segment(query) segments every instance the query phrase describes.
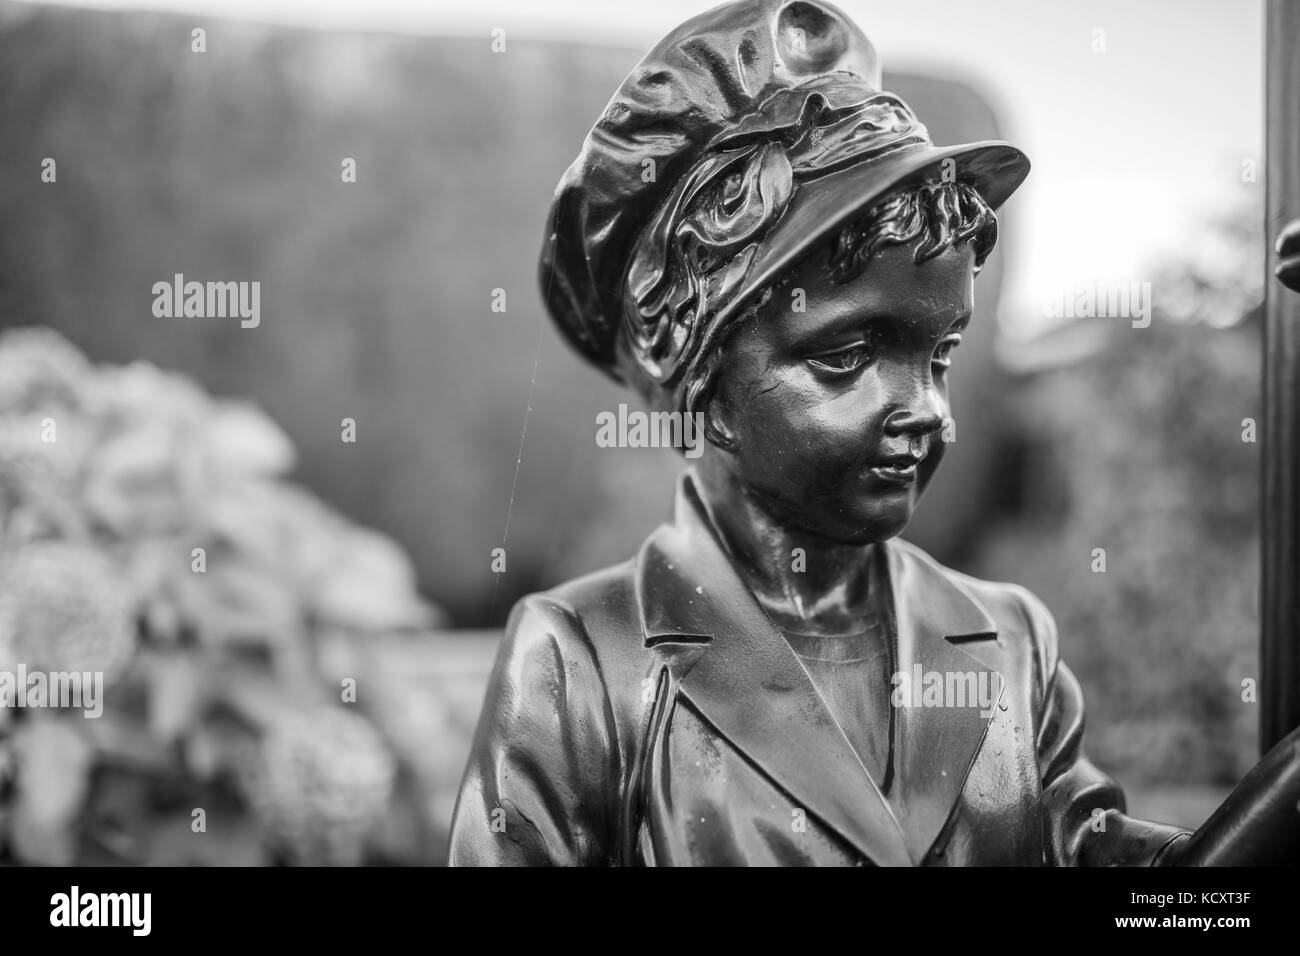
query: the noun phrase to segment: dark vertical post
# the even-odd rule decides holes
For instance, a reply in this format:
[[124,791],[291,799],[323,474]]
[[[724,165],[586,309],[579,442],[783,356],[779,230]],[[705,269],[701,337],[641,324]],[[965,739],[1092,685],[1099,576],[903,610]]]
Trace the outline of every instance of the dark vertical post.
[[1266,317],[1264,327],[1261,532],[1262,550],[1260,712],[1260,742],[1265,751],[1300,723],[1300,452],[1300,295],[1286,289],[1273,277],[1275,240],[1284,224],[1300,216],[1300,0],[1267,0],[1265,11],[1266,77]]

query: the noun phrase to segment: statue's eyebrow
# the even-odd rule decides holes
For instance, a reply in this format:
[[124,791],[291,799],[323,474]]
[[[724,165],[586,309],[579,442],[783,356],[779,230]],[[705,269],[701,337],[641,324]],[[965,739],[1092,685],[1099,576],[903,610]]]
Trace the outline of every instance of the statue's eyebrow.
[[806,327],[797,322],[787,325],[790,330],[788,342],[794,349],[824,344],[837,339],[845,339],[852,334],[862,332],[873,326],[892,323],[900,323],[904,321],[901,317],[893,313],[864,314],[855,310],[847,310],[842,313],[819,323],[813,327]]
[[[839,314],[824,319],[812,327],[797,321],[787,323],[782,330],[786,348],[798,352],[828,348],[835,348],[842,344],[848,344],[852,336],[863,333],[872,328],[889,328],[910,329],[923,319],[901,315],[896,310],[867,313],[853,309],[847,309]],[[965,309],[945,328],[938,332],[937,338],[965,330],[971,320],[973,313],[971,309]]]

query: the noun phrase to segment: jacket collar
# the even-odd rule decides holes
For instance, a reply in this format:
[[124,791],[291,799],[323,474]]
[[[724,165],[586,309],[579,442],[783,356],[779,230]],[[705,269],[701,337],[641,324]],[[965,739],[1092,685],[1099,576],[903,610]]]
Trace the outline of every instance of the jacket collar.
[[[646,643],[703,643],[707,646],[681,678],[681,692],[726,739],[773,779],[786,793],[879,865],[909,865],[920,861],[937,838],[959,797],[990,720],[976,708],[910,706],[897,708],[893,790],[887,802],[828,709],[798,658],[736,572],[716,536],[688,470],[679,480],[673,521],[660,527],[644,544],[637,558],[637,596]],[[904,674],[996,672],[1001,661],[996,625],[982,606],[923,552],[900,542],[886,543],[888,574],[898,641],[898,670]],[[989,676],[1000,695],[1003,683]],[[922,703],[918,686],[912,703]]]

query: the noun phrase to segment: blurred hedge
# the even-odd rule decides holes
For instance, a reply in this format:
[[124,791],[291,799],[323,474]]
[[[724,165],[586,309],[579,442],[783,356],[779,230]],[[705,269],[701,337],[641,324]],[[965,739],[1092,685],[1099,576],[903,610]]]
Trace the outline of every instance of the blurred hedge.
[[[1249,204],[1209,224],[1152,274],[1154,317],[1147,329],[1118,318],[1082,320],[1103,344],[1081,362],[1040,372],[1021,385],[1003,510],[991,516],[973,572],[1026,584],[1048,603],[1060,627],[1062,656],[1081,677],[1090,710],[1088,748],[1103,765],[1133,779],[1201,780],[1234,783],[1256,758],[1257,706],[1243,699],[1243,681],[1257,678],[1259,549],[1258,444],[1243,440],[1246,419],[1261,420],[1260,287],[1263,242],[1257,205]],[[1093,549],[1105,549],[1106,573],[1093,573]]]

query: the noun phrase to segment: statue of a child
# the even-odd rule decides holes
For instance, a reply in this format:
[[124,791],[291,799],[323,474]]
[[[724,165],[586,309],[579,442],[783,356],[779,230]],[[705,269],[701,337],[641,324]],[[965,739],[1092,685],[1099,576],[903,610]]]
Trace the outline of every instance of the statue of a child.
[[561,330],[587,359],[639,392],[653,409],[697,416],[709,441],[702,457],[679,481],[674,519],[653,533],[633,560],[518,603],[493,674],[453,823],[451,861],[456,864],[1143,864],[1295,859],[1298,743],[1289,737],[1198,833],[1127,817],[1121,790],[1081,753],[1085,709],[1078,683],[1060,658],[1052,616],[1028,590],[954,573],[898,538],[941,458],[949,412],[947,374],[972,312],[974,278],[997,240],[996,209],[1027,176],[1028,159],[1005,142],[937,148],[907,104],[883,90],[872,44],[842,13],[827,3],[741,0],[689,20],[657,45],[618,90],[558,188],[540,271],[548,308]]

